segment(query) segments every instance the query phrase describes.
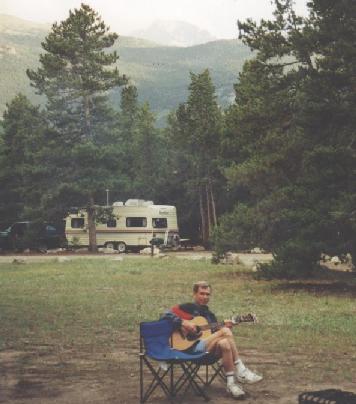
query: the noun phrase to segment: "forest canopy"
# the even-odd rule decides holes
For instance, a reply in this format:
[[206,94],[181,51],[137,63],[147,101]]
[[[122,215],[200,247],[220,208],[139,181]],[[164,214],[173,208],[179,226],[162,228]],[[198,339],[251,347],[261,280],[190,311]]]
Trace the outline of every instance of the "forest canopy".
[[[254,52],[232,84],[236,100],[227,108],[220,107],[209,67],[197,72],[191,72],[187,100],[171,112],[165,128],[159,129],[149,104],[138,102],[138,90],[130,81],[130,71],[118,72],[119,56],[112,48],[118,39],[95,11],[85,4],[70,12],[67,19],[54,25],[43,43],[38,68],[27,71],[31,84],[46,100],[45,107],[34,106],[24,95],[19,94],[7,105],[0,132],[0,220],[64,218],[72,205],[86,207],[90,220],[90,247],[95,251],[97,247],[95,238],[96,206],[103,204],[106,189],[110,189],[114,200],[135,197],[176,205],[179,213],[180,228],[183,235],[214,249],[220,256],[230,250],[243,250],[258,246],[273,253],[274,261],[261,269],[264,274],[270,276],[303,276],[313,274],[318,267],[321,253],[356,255],[356,157],[355,153],[356,101],[356,5],[354,1],[313,0],[308,2],[308,16],[300,17],[294,12],[292,0],[274,0],[275,10],[272,20],[238,21],[239,37]],[[121,105],[114,105],[107,93],[114,88],[121,88]]]

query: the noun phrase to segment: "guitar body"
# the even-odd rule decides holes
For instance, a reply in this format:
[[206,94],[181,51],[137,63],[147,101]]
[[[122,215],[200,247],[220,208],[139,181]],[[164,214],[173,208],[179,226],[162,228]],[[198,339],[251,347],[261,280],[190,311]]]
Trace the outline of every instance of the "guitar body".
[[[173,332],[171,338],[171,346],[175,349],[183,351],[188,349],[191,347],[199,340],[208,338],[212,333],[211,329],[216,329],[224,326],[225,322],[215,323],[210,323],[202,316],[198,316],[188,321],[193,324],[197,327],[197,334],[185,334],[183,330],[180,329]],[[246,315],[242,315],[234,316],[229,322],[233,325],[237,325],[244,322],[252,323],[256,323],[257,319],[255,315],[250,313]]]
[[204,327],[208,327],[208,321],[202,316],[198,316],[188,321],[198,327],[198,334],[193,334],[185,335],[183,331],[177,330],[172,333],[171,339],[171,343],[172,347],[178,350],[184,351],[184,350],[188,349],[195,344],[198,340],[208,338],[212,333],[211,328],[200,329]]

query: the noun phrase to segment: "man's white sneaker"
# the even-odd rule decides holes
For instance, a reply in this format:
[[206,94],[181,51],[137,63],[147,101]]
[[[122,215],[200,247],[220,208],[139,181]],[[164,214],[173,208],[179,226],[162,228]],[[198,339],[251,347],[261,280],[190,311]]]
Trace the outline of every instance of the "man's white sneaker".
[[234,398],[240,398],[244,396],[245,394],[245,393],[237,384],[233,383],[228,385],[227,386],[226,391]]
[[247,383],[251,384],[256,383],[262,380],[263,378],[262,376],[258,375],[246,368],[241,372],[237,373],[236,374],[236,380],[241,383]]

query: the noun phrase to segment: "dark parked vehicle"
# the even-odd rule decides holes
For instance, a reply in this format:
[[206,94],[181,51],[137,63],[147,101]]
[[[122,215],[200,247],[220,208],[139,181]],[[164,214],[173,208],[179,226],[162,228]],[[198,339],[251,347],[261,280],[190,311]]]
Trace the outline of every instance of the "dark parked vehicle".
[[13,224],[8,228],[0,233],[0,250],[10,250],[21,251],[25,249],[29,249],[42,251],[53,248],[67,247],[67,242],[64,231],[64,223],[54,224],[25,221],[23,222],[17,222]]

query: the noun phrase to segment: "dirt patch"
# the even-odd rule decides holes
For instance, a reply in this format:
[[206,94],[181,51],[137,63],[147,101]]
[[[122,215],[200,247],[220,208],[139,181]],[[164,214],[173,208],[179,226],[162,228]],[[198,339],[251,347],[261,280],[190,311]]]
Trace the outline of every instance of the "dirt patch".
[[[32,350],[22,352],[10,350],[0,352],[0,403],[42,404],[121,403],[139,403],[139,370],[138,347],[135,342],[127,343],[127,341],[138,341],[132,338],[119,340],[118,349],[110,351],[91,352],[86,349],[66,349],[49,346],[39,346]],[[303,367],[307,367],[308,359],[303,353],[289,356],[261,352],[256,350],[244,350],[243,355],[251,368],[263,373],[265,379],[256,385],[246,387],[247,396],[243,403],[264,404],[268,403],[281,404],[297,403],[297,397],[301,392],[337,388],[350,391],[355,390],[356,386],[348,382],[336,385],[332,382],[334,374],[325,372],[322,362],[313,361],[313,369],[321,375],[318,382],[313,382],[307,372],[302,372]],[[226,395],[224,384],[217,380],[207,390],[212,403],[228,404],[234,401]],[[177,397],[177,402],[195,403],[204,402],[189,391],[183,398]],[[159,390],[150,400],[151,403],[169,403]],[[149,381],[149,374],[145,375]]]
[[1,369],[0,374],[0,403],[39,403],[43,404],[52,403],[60,404],[79,403],[130,403],[139,401],[138,388],[138,348],[129,345],[122,349],[110,352],[90,352],[87,347],[80,349],[69,349],[47,346],[40,346],[33,350],[24,352],[12,351],[4,351],[0,352]]

